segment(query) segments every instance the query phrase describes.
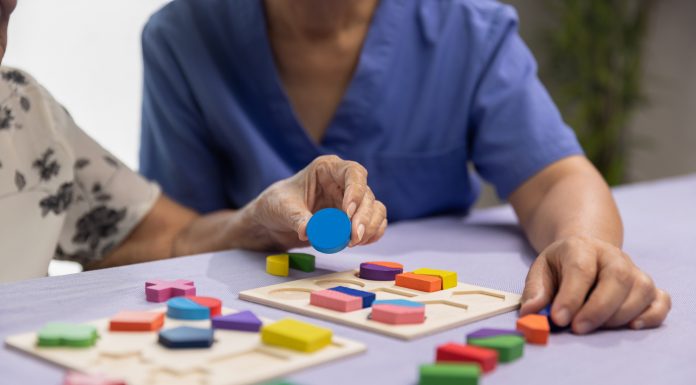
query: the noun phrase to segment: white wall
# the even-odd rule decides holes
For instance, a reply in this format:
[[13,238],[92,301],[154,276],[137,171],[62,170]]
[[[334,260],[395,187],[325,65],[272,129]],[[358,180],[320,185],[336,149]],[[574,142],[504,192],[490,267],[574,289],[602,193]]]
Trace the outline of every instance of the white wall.
[[[140,33],[148,17],[169,0],[20,0],[10,22],[8,50],[2,64],[24,69],[35,77],[62,103],[66,106],[79,125],[100,143],[132,168],[137,168],[137,158],[139,138],[142,68],[140,46]],[[62,275],[81,271],[81,265],[66,261],[52,261],[49,270],[49,275]]]
[[[643,87],[646,103],[638,108],[628,127],[629,148],[627,161],[626,180],[631,182],[662,178],[677,175],[696,173],[696,0],[661,0],[654,2],[656,6],[651,16],[649,31],[645,41]],[[538,59],[543,62],[545,47],[540,41],[542,31],[552,23],[547,2],[536,0],[504,0],[517,8],[520,16],[520,31]]]
[[20,0],[10,22],[8,50],[2,64],[14,66],[28,71],[50,90],[57,99],[65,105],[79,125],[100,143],[131,167],[137,167],[137,156],[139,137],[142,68],[140,46],[140,32],[150,14],[169,0]]

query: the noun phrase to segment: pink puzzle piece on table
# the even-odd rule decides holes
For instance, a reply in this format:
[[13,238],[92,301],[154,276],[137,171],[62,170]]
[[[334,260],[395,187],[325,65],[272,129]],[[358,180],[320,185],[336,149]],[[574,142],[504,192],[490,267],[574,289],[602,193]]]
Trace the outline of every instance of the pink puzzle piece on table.
[[332,290],[321,290],[312,292],[310,296],[310,304],[312,305],[342,312],[347,312],[362,309],[362,297],[353,296]]
[[150,302],[164,302],[173,297],[184,296],[195,296],[196,290],[193,281],[179,279],[174,281],[154,280],[149,280],[145,282],[146,299]]
[[417,324],[425,322],[425,306],[417,307],[412,307],[383,304],[372,305],[371,320],[384,323],[397,325],[398,324]]
[[91,374],[86,374],[72,371],[67,373],[64,380],[63,385],[126,385],[124,381],[110,379],[105,377],[101,375]]

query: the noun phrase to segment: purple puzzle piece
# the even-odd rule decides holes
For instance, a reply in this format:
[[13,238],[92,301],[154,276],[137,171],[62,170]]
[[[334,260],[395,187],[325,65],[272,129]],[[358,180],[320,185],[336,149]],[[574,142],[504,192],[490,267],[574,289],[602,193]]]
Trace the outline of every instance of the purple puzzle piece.
[[361,263],[359,277],[365,279],[369,280],[384,281],[391,281],[395,280],[396,275],[403,273],[403,269],[394,268],[385,266],[377,265],[369,263]]
[[196,294],[196,290],[193,281],[179,279],[174,281],[154,280],[149,280],[145,282],[146,300],[150,302],[164,302],[173,297],[184,296],[192,296]]
[[514,335],[522,337],[524,335],[516,330],[508,329],[484,328],[471,333],[467,335],[467,340],[481,338],[487,338],[506,335]]
[[214,317],[212,320],[212,327],[215,329],[220,329],[259,332],[262,322],[255,314],[250,311],[243,311],[241,312]]

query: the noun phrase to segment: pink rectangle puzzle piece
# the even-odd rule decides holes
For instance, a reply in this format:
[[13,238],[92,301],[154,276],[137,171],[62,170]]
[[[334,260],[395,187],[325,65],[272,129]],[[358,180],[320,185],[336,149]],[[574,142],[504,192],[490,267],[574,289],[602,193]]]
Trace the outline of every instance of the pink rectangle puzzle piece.
[[372,307],[371,319],[374,321],[396,325],[399,324],[417,324],[425,322],[425,307],[410,307],[385,304],[377,304]]
[[362,309],[362,297],[353,296],[332,290],[321,290],[312,292],[310,296],[310,304],[313,305],[343,312],[347,312]]

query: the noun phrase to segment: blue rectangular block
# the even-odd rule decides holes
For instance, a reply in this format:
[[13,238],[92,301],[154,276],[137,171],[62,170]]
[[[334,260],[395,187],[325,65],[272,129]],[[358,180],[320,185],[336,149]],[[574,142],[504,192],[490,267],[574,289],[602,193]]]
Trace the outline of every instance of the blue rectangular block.
[[373,302],[375,301],[376,297],[375,293],[354,289],[342,286],[339,286],[328,289],[330,290],[337,291],[345,294],[362,298],[362,307],[365,308],[371,307]]
[[550,326],[550,330],[552,333],[556,333],[565,331],[571,328],[569,327],[571,326],[562,327],[554,323],[551,316],[551,304],[549,304],[549,305],[540,311],[539,312],[538,314],[546,316],[548,320]]

